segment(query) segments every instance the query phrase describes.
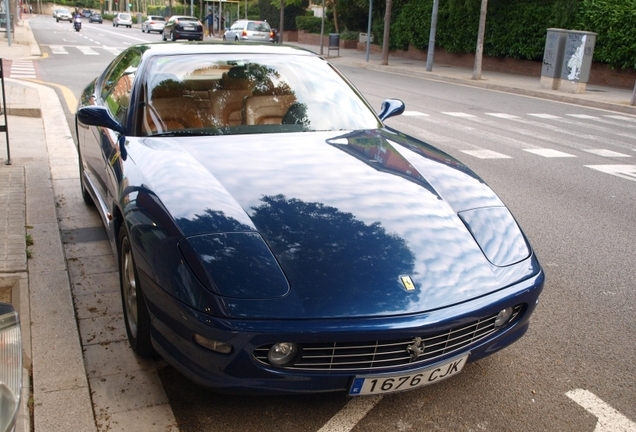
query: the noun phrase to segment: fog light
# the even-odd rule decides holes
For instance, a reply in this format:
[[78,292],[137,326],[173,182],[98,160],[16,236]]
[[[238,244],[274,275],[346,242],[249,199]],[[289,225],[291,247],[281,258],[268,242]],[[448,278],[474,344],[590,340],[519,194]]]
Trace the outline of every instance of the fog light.
[[511,317],[513,313],[513,309],[511,306],[500,311],[496,317],[495,320],[494,324],[495,328],[499,328],[506,324],[509,320]]
[[201,346],[214,351],[224,354],[228,354],[232,352],[232,347],[229,343],[212,340],[204,337],[196,333],[193,338],[195,342]]
[[298,350],[296,344],[288,342],[284,342],[282,343],[278,343],[273,346],[270,349],[268,353],[268,359],[272,365],[282,366],[292,361],[296,354]]

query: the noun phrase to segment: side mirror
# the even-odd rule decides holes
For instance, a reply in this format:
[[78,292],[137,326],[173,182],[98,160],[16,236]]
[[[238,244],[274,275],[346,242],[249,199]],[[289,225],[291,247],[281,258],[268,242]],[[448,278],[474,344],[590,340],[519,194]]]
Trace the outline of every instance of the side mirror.
[[79,109],[76,114],[78,121],[86,125],[105,127],[121,134],[125,134],[125,129],[119,122],[119,121],[112,116],[109,110],[102,106],[92,105],[90,106],[86,106]]
[[19,317],[11,304],[0,302],[0,431],[9,431],[13,430],[18,411],[20,400],[22,384],[22,343]]
[[389,118],[395,116],[400,115],[404,112],[405,108],[405,104],[401,100],[395,99],[388,99],[382,102],[381,108],[381,112],[379,113],[379,117],[382,122]]
[[125,142],[125,128],[118,120],[113,117],[108,109],[102,106],[94,105],[81,107],[77,112],[76,115],[77,120],[83,124],[90,126],[104,127],[113,130],[119,134],[118,141],[120,151],[123,160],[126,160],[127,156],[127,152],[124,144]]

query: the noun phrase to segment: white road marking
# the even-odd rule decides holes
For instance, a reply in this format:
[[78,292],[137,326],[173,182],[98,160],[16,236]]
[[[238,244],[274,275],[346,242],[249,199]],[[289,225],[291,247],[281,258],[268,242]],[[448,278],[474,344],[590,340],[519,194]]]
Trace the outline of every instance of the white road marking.
[[598,419],[594,432],[632,432],[636,431],[636,423],[633,422],[589,391],[582,389],[576,389],[565,393],[569,398],[584,408]]
[[606,149],[586,149],[583,151],[590,153],[600,156],[605,157],[631,157],[633,156],[621,153]]
[[485,113],[486,115],[493,116],[498,118],[507,119],[516,119],[520,117],[514,115],[503,113]]
[[402,115],[407,116],[429,116],[429,114],[423,113],[416,111],[404,111]]
[[108,52],[109,52],[115,55],[120,55],[118,54],[122,52],[122,50],[114,47],[109,47],[103,46],[102,48]]
[[585,165],[586,167],[605,173],[609,174],[632,181],[636,181],[636,165]]
[[81,54],[88,55],[99,55],[99,53],[95,51],[90,47],[86,46],[77,46],[77,49],[83,53]]
[[483,149],[481,150],[461,150],[461,152],[465,153],[474,157],[481,159],[508,159],[513,157],[507,155],[490,150]]
[[575,118],[584,119],[598,119],[598,117],[584,114],[566,114],[566,116],[575,117]]
[[636,122],[636,118],[618,115],[604,115],[604,117],[606,117],[614,119],[623,120],[627,121]]
[[442,112],[442,114],[443,114],[455,117],[466,118],[474,118],[477,116],[461,112]]
[[560,119],[561,117],[549,114],[535,113],[530,113],[529,116],[532,116],[545,119]]
[[543,157],[550,158],[577,157],[567,153],[552,149],[542,148],[538,149],[524,149],[524,151],[532,153]]
[[50,45],[49,47],[51,50],[53,55],[54,54],[68,54],[64,46],[60,45]]
[[24,78],[29,78],[33,79],[37,78],[34,65],[32,61],[28,60],[12,60],[9,72],[8,77],[17,79]]
[[349,432],[360,422],[373,407],[382,400],[383,396],[377,396],[355,397],[348,402],[341,411],[340,411],[325,424],[318,432]]

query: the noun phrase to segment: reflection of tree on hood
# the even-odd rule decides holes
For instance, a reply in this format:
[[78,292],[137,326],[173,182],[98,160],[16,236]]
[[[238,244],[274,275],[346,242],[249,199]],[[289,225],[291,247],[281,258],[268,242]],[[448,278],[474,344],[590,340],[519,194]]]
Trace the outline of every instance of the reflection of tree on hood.
[[262,197],[263,204],[253,209],[252,219],[280,261],[286,271],[292,269],[298,272],[294,277],[302,278],[303,283],[310,283],[318,289],[325,284],[332,286],[336,283],[354,292],[360,290],[370,293],[374,289],[385,289],[388,284],[394,285],[400,274],[409,274],[413,271],[414,257],[403,239],[394,234],[388,234],[378,221],[368,225],[356,219],[354,215],[320,203],[309,203],[296,199],[287,199],[282,195]]

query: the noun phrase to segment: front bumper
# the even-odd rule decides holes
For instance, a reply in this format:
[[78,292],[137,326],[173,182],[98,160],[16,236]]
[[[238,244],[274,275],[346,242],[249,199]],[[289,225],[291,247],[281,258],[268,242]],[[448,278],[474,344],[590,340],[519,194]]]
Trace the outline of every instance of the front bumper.
[[[152,318],[152,339],[155,350],[185,376],[201,385],[235,393],[267,394],[312,393],[349,390],[355,376],[385,373],[402,373],[421,368],[470,352],[469,363],[494,353],[518,340],[528,329],[530,317],[534,310],[543,287],[544,276],[542,272],[531,278],[487,296],[447,308],[417,315],[377,319],[290,321],[263,321],[218,319],[188,307],[145,279],[143,284]],[[269,343],[288,341],[310,343],[353,341],[373,339],[384,340],[422,336],[477,319],[494,314],[507,306],[523,305],[520,314],[509,324],[476,342],[426,362],[379,371],[375,370],[300,370],[269,366],[258,362],[253,355],[255,349]],[[193,342],[194,333],[209,339],[231,343],[234,352],[226,355],[211,351]]]

